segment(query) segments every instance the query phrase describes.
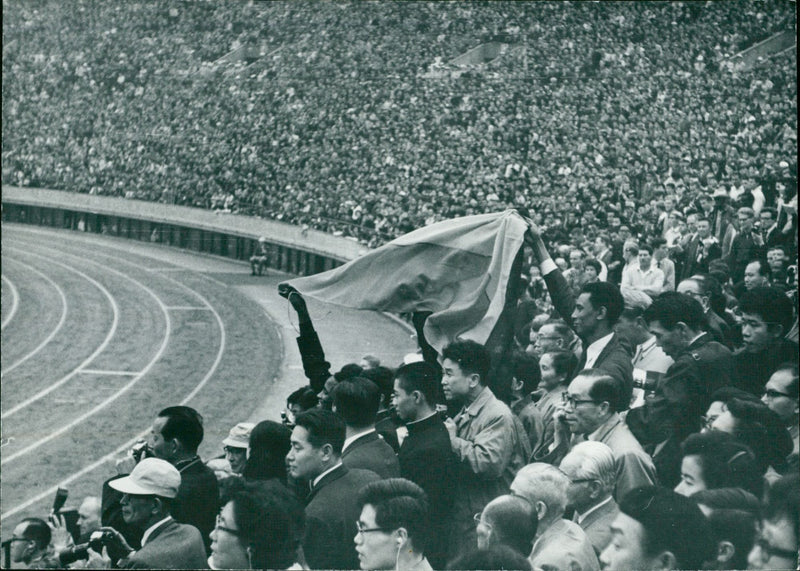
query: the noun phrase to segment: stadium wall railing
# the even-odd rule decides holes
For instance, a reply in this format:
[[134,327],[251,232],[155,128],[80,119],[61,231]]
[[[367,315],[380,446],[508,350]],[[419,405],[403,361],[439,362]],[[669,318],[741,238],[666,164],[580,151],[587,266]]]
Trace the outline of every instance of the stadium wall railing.
[[196,208],[120,198],[32,188],[23,188],[3,185],[2,190],[2,220],[104,234],[142,241],[162,243],[174,247],[246,261],[256,251],[259,237],[265,237],[272,248],[270,267],[298,275],[310,275],[334,268],[365,253],[368,247],[352,240],[289,224],[236,214],[220,214],[213,211]]

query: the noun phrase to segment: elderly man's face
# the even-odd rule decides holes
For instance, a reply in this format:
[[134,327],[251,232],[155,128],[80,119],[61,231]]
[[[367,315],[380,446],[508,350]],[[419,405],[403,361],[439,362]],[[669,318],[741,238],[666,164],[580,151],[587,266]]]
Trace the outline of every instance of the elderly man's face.
[[754,288],[770,285],[768,279],[760,273],[761,268],[759,262],[751,262],[746,266],[744,274],[744,284],[746,289],[750,290]]

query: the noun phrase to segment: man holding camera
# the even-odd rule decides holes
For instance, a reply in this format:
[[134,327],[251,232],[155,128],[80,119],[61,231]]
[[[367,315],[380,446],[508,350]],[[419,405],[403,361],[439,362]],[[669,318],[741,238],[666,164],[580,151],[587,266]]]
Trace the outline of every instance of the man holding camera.
[[199,531],[193,526],[178,523],[169,515],[181,484],[181,474],[173,465],[166,461],[155,458],[145,458],[140,461],[129,475],[108,483],[111,487],[122,493],[122,515],[126,523],[143,531],[140,550],[135,551],[129,546],[122,535],[112,528],[106,527],[100,529],[103,534],[101,540],[110,557],[117,567],[125,569],[139,568],[164,569],[201,569],[208,568],[205,548]]

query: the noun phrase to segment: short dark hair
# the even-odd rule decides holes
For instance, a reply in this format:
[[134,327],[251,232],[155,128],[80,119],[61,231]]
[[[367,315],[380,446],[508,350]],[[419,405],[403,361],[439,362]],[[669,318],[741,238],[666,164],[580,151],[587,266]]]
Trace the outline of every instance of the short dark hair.
[[612,325],[617,322],[624,308],[624,300],[619,288],[614,284],[607,282],[591,282],[583,286],[581,292],[589,294],[589,298],[592,305],[595,310],[605,306],[606,310],[606,316],[610,325]]
[[356,377],[338,383],[333,391],[333,404],[337,412],[348,426],[362,428],[370,426],[375,423],[380,403],[380,391],[377,385],[371,381],[362,377]]
[[664,551],[672,552],[677,561],[676,567],[680,569],[700,569],[705,562],[713,558],[716,551],[708,522],[694,501],[669,489],[653,486],[644,486],[632,490],[623,497],[619,505],[620,511],[638,522],[644,529],[642,549],[646,555],[655,556]]
[[691,497],[699,505],[701,504],[713,510],[730,510],[745,511],[755,515],[760,514],[761,506],[761,501],[752,493],[740,487],[729,487],[725,488],[714,488],[702,490],[694,493]]
[[382,365],[378,365],[364,371],[361,376],[375,383],[379,389],[380,395],[387,406],[391,401],[393,388],[394,372],[391,368]]
[[274,477],[286,483],[286,475],[285,458],[290,449],[291,430],[282,424],[274,421],[266,420],[260,422],[252,429],[249,440],[249,451],[242,476],[249,480],[266,480]]
[[653,238],[650,242],[650,246],[651,246],[653,250],[657,249],[667,244],[666,239],[657,237]]
[[742,294],[739,301],[739,310],[743,313],[758,314],[765,323],[780,324],[783,328],[783,334],[787,333],[791,327],[794,314],[791,300],[782,292],[772,287],[757,287]]
[[653,249],[650,245],[646,244],[643,244],[639,246],[639,252],[645,251],[646,252],[650,255],[652,255],[653,251]]
[[717,401],[726,403],[732,399],[736,398],[744,400],[759,401],[760,399],[754,394],[734,386],[723,386],[713,391],[711,394],[708,402],[711,403]]
[[588,258],[590,259],[585,260],[584,265],[585,263],[585,267],[589,267],[593,268],[598,275],[602,272],[602,267],[599,261],[593,258]]
[[765,207],[761,209],[760,213],[768,213],[770,214],[772,219],[775,220],[777,219],[777,211],[775,208],[769,207]]
[[346,428],[344,420],[336,413],[325,409],[317,408],[302,413],[296,417],[295,425],[304,428],[308,433],[308,440],[311,445],[316,448],[320,448],[326,444],[330,444],[335,454],[340,455],[342,451],[346,435]]
[[316,407],[319,401],[317,394],[310,386],[304,386],[292,392],[287,398],[287,404],[291,405],[296,404],[301,407],[304,411]]
[[575,336],[573,330],[561,319],[548,319],[542,326],[547,325],[552,326],[555,334],[561,338],[564,343],[564,349],[566,350],[568,345],[572,342]]
[[27,524],[25,527],[22,535],[25,540],[31,540],[35,542],[37,549],[42,550],[48,547],[52,538],[52,533],[48,523],[39,518],[30,517],[22,520],[22,522]]
[[564,375],[565,382],[571,381],[576,371],[579,362],[577,356],[571,351],[566,350],[564,351],[556,351],[545,353],[551,356],[552,364],[554,370],[557,375]]
[[423,396],[428,404],[432,406],[441,401],[441,370],[427,362],[415,362],[400,366],[394,376],[400,381],[400,385],[406,393],[411,393],[418,390]]
[[798,379],[798,363],[786,362],[779,365],[776,369],[773,374],[779,372],[787,372],[792,376],[792,380],[787,388],[787,393],[791,395],[794,398],[799,398],[800,386]]
[[762,478],[762,473],[757,464],[756,457],[751,448],[738,441],[730,434],[718,431],[710,431],[690,435],[681,445],[683,456],[696,456],[703,474],[703,479],[708,489],[738,487],[759,496],[763,485]]
[[166,440],[177,439],[181,444],[184,449],[191,453],[196,453],[198,448],[204,437],[203,418],[195,409],[187,406],[172,406],[159,411],[158,416],[167,419],[161,431],[162,436]]
[[511,357],[514,377],[523,383],[523,392],[529,393],[536,389],[541,379],[541,374],[538,359],[534,356],[526,352],[517,350],[512,353]]
[[478,374],[480,378],[481,385],[486,386],[489,379],[487,379],[490,368],[491,361],[489,352],[483,345],[471,340],[458,340],[452,342],[445,347],[442,352],[443,359],[449,359],[458,364],[461,370],[465,375]]
[[302,506],[293,494],[283,485],[273,480],[246,482],[239,478],[228,478],[223,485],[221,496],[221,506],[232,501],[234,518],[240,541],[250,550],[252,569],[285,569],[295,562],[297,549],[305,527],[305,514]]
[[340,370],[333,375],[335,380],[339,382],[353,378],[362,375],[364,369],[359,365],[355,363],[349,363],[344,365]]
[[406,529],[416,552],[424,553],[428,538],[428,528],[429,508],[428,499],[424,491],[416,484],[404,478],[390,478],[369,483],[362,488],[358,496],[358,504],[359,510],[368,504],[374,508],[376,525],[389,531],[401,527]]
[[779,470],[784,466],[786,458],[791,452],[793,446],[791,436],[778,415],[765,404],[759,400],[755,401],[733,398],[726,403],[728,410],[736,421],[733,433],[735,438],[752,449],[764,472],[771,466]]
[[491,507],[491,513],[485,513],[497,536],[500,543],[511,547],[523,555],[529,555],[532,549],[532,544],[537,532],[538,522],[535,511],[529,501],[522,497],[510,495],[504,495],[502,500]]
[[765,259],[761,258],[757,258],[752,260],[747,264],[754,263],[758,264],[758,270],[760,275],[771,279],[771,268]]
[[500,569],[507,571],[531,571],[532,567],[528,558],[507,545],[495,545],[485,549],[474,549],[457,557],[448,563],[447,569],[468,571],[473,570]]
[[733,569],[746,569],[748,556],[753,546],[755,538],[754,530],[756,529],[758,520],[754,513],[747,511],[732,509],[722,509],[714,511],[708,515],[707,519],[716,542],[728,541],[734,545],[735,549],[733,557],[726,562],[726,568]]
[[694,331],[701,330],[706,321],[703,309],[699,302],[691,296],[675,292],[664,292],[656,298],[653,302],[645,311],[643,317],[648,324],[658,321],[666,330],[673,330],[681,321]]
[[603,371],[596,369],[583,369],[576,374],[575,377],[584,376],[593,380],[593,383],[588,393],[590,398],[599,403],[608,401],[611,412],[617,412],[628,408],[628,402],[623,402],[622,389],[620,382],[616,380]]
[[782,477],[771,485],[767,492],[767,499],[764,512],[764,517],[768,520],[774,520],[783,518],[787,518],[794,527],[794,536],[797,536],[799,519],[798,506],[800,503],[800,477],[796,472]]

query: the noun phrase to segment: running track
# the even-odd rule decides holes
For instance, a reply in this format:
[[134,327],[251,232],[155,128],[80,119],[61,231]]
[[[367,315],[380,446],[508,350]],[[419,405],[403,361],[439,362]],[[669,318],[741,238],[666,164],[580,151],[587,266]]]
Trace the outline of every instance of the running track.
[[[76,505],[85,495],[98,494],[101,482],[114,474],[114,460],[147,431],[157,410],[180,402],[197,408],[205,417],[206,436],[200,452],[205,459],[221,453],[221,440],[233,424],[242,420],[278,419],[287,394],[305,382],[295,341],[294,313],[276,292],[276,285],[288,276],[272,272],[266,277],[251,277],[247,265],[229,260],[105,236],[5,223],[2,229],[2,389],[0,459],[3,532],[24,517],[46,515],[58,485],[70,489],[70,505]],[[371,352],[390,365],[396,365],[415,345],[406,328],[380,314],[353,311],[309,301],[309,307],[330,360],[335,368]]]

